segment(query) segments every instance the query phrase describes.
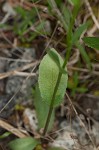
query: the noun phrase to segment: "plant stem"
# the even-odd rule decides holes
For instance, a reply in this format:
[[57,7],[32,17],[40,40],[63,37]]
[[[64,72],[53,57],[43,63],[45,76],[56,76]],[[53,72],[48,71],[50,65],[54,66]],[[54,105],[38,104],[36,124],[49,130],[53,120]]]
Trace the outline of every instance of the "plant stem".
[[[52,97],[50,106],[47,119],[46,122],[43,133],[42,135],[45,136],[47,131],[50,120],[53,109],[53,106],[56,94],[57,91],[60,83],[61,77],[63,73],[61,72],[59,72],[56,84],[54,90],[53,96]],[[65,69],[65,67],[69,58],[72,46],[71,45],[71,44],[68,45],[67,54],[65,60],[63,64],[62,69]]]
[[56,91],[57,92],[60,81],[62,74],[63,73],[59,72],[58,78],[55,86],[53,96],[52,97],[50,106],[47,119],[46,122],[43,133],[43,136],[45,136],[47,131],[50,120],[53,109],[54,100],[56,95]]
[[[62,72],[59,72],[58,78],[54,89],[54,92],[52,97],[50,106],[47,119],[46,122],[43,133],[43,136],[45,136],[47,131],[50,120],[53,109],[54,101],[56,94],[57,91],[59,86],[62,74]],[[63,70],[65,68],[67,61],[64,61],[62,68]]]
[[[62,66],[62,70],[63,68],[64,70],[67,63],[71,53],[72,45],[72,31],[75,21],[75,19],[77,15],[78,11],[78,7],[76,7],[78,6],[74,7],[72,19],[71,17],[71,21],[67,35],[67,51],[66,56],[64,62]],[[53,107],[55,99],[56,94],[60,83],[61,78],[63,73],[61,72],[59,72],[56,84],[54,89],[53,96],[52,97],[50,106],[47,119],[46,122],[43,133],[42,135],[45,136],[49,125],[51,116],[53,111]]]

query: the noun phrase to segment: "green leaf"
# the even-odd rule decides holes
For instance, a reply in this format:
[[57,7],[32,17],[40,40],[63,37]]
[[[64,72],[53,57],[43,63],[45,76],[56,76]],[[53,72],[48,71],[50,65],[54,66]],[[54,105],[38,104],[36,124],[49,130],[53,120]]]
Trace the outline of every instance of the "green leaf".
[[[33,32],[28,33],[30,34],[29,38],[26,40],[29,42],[33,41],[33,39],[37,36],[41,34],[42,35],[44,35],[43,30],[45,23],[42,19],[42,23],[41,21],[40,24],[39,24],[35,27],[35,31]],[[47,33],[46,34],[47,36]]]
[[[68,27],[65,20],[63,15],[62,15],[60,11],[57,11],[58,7],[56,1],[52,0],[54,1],[48,0],[47,1],[51,9],[51,13],[52,11],[53,13],[53,15],[57,16],[58,19],[62,24],[65,30],[67,31]],[[55,10],[54,13],[52,10]]]
[[59,58],[57,54],[57,52],[56,54],[53,48],[52,49],[48,51],[48,55],[52,58],[52,62],[53,60],[56,64],[58,68],[59,66],[59,71],[63,73],[64,74],[68,73],[65,71],[67,70],[64,70],[61,66]]
[[59,8],[62,3],[61,0],[55,0],[56,3]]
[[53,60],[56,64],[58,68],[59,67],[61,66],[59,58],[57,54],[57,52],[56,54],[53,48],[52,49],[48,51],[48,55],[52,58],[52,62]]
[[36,146],[35,150],[44,150],[41,144],[40,144]]
[[[52,58],[48,55],[50,54],[46,54],[40,64],[39,69],[39,80],[38,78],[39,87],[41,95],[43,101],[47,103],[49,105],[50,105],[54,90],[57,80],[59,72],[60,71],[58,66],[57,66],[56,62],[52,60]],[[66,89],[67,85],[68,75],[66,74],[62,74],[61,80],[58,88],[54,102],[54,106],[58,106],[62,102]],[[63,63],[63,60],[59,54],[53,49],[49,50],[57,54],[58,58],[59,58],[60,65],[62,68]]]
[[91,62],[89,57],[83,46],[79,43],[76,44],[76,45],[78,48],[81,54],[83,59],[86,63],[87,65],[88,63],[88,67],[91,71]]
[[74,72],[72,78],[69,78],[68,84],[68,88],[71,89],[71,95],[74,96],[75,96],[76,90],[79,83],[78,72]]
[[79,5],[80,4],[80,0],[68,0],[71,4],[75,5]]
[[75,5],[73,11],[72,12],[72,16],[70,22],[69,28],[67,34],[67,47],[72,47],[72,41],[73,33],[73,29],[75,22],[76,19],[79,11],[80,6],[80,3],[79,0],[77,0],[79,3],[79,4]]
[[7,137],[12,133],[8,132],[3,133],[5,134],[0,135],[0,139],[2,139]]
[[64,19],[65,23],[66,21],[67,27],[67,32],[69,27],[70,23],[70,20],[72,16],[72,14],[70,10],[64,5],[64,4],[63,2],[61,9]]
[[9,146],[11,150],[33,150],[36,146],[37,145],[39,144],[39,140],[38,142],[37,140],[32,138],[33,137],[25,137],[27,138],[17,139],[15,140],[10,142],[8,146]]
[[85,24],[80,25],[76,30],[72,38],[72,44],[76,44],[74,43],[77,42],[79,39],[81,35],[84,31],[85,30],[87,29],[88,25],[88,23],[83,23]]
[[15,8],[15,11],[19,14],[21,14],[19,15],[23,17],[21,18],[25,18],[26,16],[27,11],[23,8],[19,6]]
[[83,87],[76,88],[76,91],[82,93],[84,93],[88,91],[88,88],[84,87]]
[[[37,117],[38,119],[38,123],[39,129],[44,128],[47,118],[49,109],[49,107],[44,101],[43,103],[40,93],[40,91],[37,83],[36,87],[35,96],[34,103],[36,110]],[[54,119],[54,111],[53,109],[53,113],[52,113],[49,125],[48,130],[49,132],[51,130],[53,125]]]
[[95,49],[99,50],[99,37],[87,37],[83,38],[83,40],[86,44],[88,46]]

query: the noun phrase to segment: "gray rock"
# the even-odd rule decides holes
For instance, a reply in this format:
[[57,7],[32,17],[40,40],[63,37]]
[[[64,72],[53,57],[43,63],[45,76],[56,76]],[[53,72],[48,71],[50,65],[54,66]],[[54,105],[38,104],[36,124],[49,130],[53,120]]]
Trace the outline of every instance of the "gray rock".
[[[0,118],[5,119],[7,119],[11,114],[15,105],[15,100],[13,100],[15,99],[11,100],[11,96],[7,95],[6,96],[4,95],[5,96],[0,96]],[[0,134],[3,133],[4,130],[1,128],[0,129]]]
[[[0,95],[0,111],[5,107],[5,109],[0,113],[0,116],[1,118],[6,119],[10,116],[16,103],[17,104],[18,102],[27,101],[30,98],[31,92],[32,91],[32,87],[35,81],[35,79],[33,77],[28,79],[28,80],[26,80],[26,77],[22,77],[22,76],[10,76],[7,78],[7,81],[6,81],[5,93],[3,95]],[[11,52],[13,55],[12,55],[12,59],[14,59],[14,56],[18,58],[15,58],[16,60],[15,61],[6,61],[6,70],[7,72],[12,70],[14,70],[20,67],[22,67],[25,66],[26,64],[31,63],[29,61],[32,61],[35,58],[35,52],[34,49],[21,49],[20,51],[22,52],[17,53],[21,55],[17,55],[20,56],[20,58],[17,57],[17,56],[14,55],[17,54],[16,50],[13,49],[13,50],[11,50]],[[29,72],[31,72],[32,67],[31,69],[25,70]],[[20,61],[17,61],[17,59],[20,59]],[[12,99],[9,104],[9,100]],[[1,133],[2,129],[0,129],[0,133]],[[1,67],[3,66],[3,62]],[[22,61],[23,59],[24,61]],[[2,72],[4,72],[4,70]],[[4,68],[5,66],[3,68]],[[5,106],[6,106],[6,107]]]
[[[26,100],[30,96],[32,87],[34,83],[35,82],[34,77],[30,78],[27,80],[26,81],[26,77],[18,76],[11,76],[10,78],[9,76],[6,86],[6,92],[9,96],[10,93],[12,95],[16,93],[17,91],[16,97],[15,95],[15,99],[20,100],[18,101],[22,100]],[[35,54],[34,49],[25,49],[20,53],[22,53],[21,60],[23,59],[24,60],[33,60],[34,57],[35,59]],[[29,63],[27,62],[22,62],[14,61],[16,62],[9,63],[8,66],[7,70],[9,71],[14,70],[17,68],[25,66],[25,65]],[[30,69],[28,69],[27,72],[31,72],[32,68]]]
[[[11,109],[12,111],[15,104],[15,101],[14,100],[10,101],[11,97],[12,96],[7,95],[5,96],[0,96],[0,117],[5,118],[6,119],[11,113]],[[9,104],[6,106],[6,105],[8,102]]]

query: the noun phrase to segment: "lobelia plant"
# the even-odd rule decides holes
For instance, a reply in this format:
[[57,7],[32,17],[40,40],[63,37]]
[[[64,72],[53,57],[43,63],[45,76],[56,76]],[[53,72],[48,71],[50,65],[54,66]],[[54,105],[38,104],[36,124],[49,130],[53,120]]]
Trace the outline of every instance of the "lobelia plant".
[[64,96],[66,90],[68,77],[67,75],[67,71],[65,67],[65,62],[64,64],[63,60],[59,54],[53,49],[51,49],[46,56],[44,56],[43,60],[41,62],[39,69],[39,80],[38,78],[39,87],[41,95],[43,101],[49,105],[49,110],[48,115],[44,129],[43,134],[44,137],[47,131],[51,116],[52,113],[55,107],[60,105]]
[[[79,43],[79,39],[82,33],[87,27],[89,25],[85,24],[81,25],[73,34],[73,29],[75,21],[76,18],[80,7],[80,0],[69,0],[74,6],[74,8],[72,14],[69,19],[68,26],[65,23],[67,22],[63,22],[63,25],[64,27],[67,31],[67,37],[66,42],[67,46],[66,55],[65,59],[63,60],[59,53],[53,48],[52,48],[48,50],[46,55],[43,58],[40,64],[39,68],[39,72],[38,85],[37,84],[36,89],[35,101],[34,103],[38,119],[38,127],[39,129],[43,128],[42,138],[37,140],[31,137],[29,137],[21,139],[17,139],[9,143],[9,145],[10,149],[15,150],[33,150],[35,147],[35,150],[41,150],[44,148],[40,145],[42,145],[43,140],[41,140],[45,138],[47,132],[51,130],[53,124],[55,108],[61,104],[62,102],[66,91],[68,79],[67,69],[66,67],[68,60],[70,57],[72,48],[74,45],[80,49],[81,54],[85,57],[85,60],[88,64],[90,69],[90,61],[88,56],[81,44]],[[53,2],[55,1],[50,1],[48,0],[49,5],[52,7],[57,5]],[[62,148],[57,148],[53,147],[55,148],[48,148],[48,150],[62,150]],[[59,18],[62,22],[63,19],[60,15]]]
[[[40,64],[39,69],[39,73],[38,84],[36,87],[36,96],[35,102],[34,104],[37,111],[38,123],[40,124],[38,125],[39,129],[44,128],[42,135],[44,138],[46,135],[47,131],[50,131],[52,127],[54,119],[54,112],[56,107],[59,106],[62,101],[66,91],[67,83],[68,79],[67,70],[65,65],[66,63],[54,48],[51,48],[48,52],[43,58]],[[26,137],[28,138],[18,139],[17,139],[9,143],[9,147],[13,150],[21,150],[25,149],[32,150],[35,148],[37,150],[42,149],[42,147],[41,145],[43,140],[38,139],[38,140],[31,137]],[[60,148],[54,148],[52,149],[61,150],[61,148]],[[44,126],[45,124],[45,128]],[[51,150],[50,148],[49,150]]]

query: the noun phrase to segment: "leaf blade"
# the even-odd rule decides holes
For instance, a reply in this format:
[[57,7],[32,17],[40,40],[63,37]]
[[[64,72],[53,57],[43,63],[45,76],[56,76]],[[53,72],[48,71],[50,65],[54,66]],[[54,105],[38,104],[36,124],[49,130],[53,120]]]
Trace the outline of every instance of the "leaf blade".
[[[39,77],[38,81],[39,83],[39,87],[41,94],[42,100],[46,102],[49,106],[50,105],[54,90],[57,80],[59,72],[60,71],[58,66],[57,65],[52,59],[49,55],[50,54],[46,54],[40,64],[39,69]],[[61,103],[65,93],[67,85],[68,75],[66,74],[62,74],[62,76],[56,96],[54,102],[54,107],[58,106]],[[53,49],[50,50],[57,54],[57,55],[59,59],[61,67],[63,64],[63,60],[59,54]]]
[[68,0],[70,3],[76,6],[76,5],[80,5],[80,0]]
[[99,50],[99,37],[84,37],[83,40],[88,47],[94,48],[98,50]]
[[[38,120],[38,125],[39,129],[44,128],[46,122],[49,109],[49,106],[45,103],[43,102],[41,97],[40,92],[38,85],[37,83],[36,88],[35,95],[34,104],[34,105],[36,109],[36,112]],[[55,110],[53,110],[50,121],[48,129],[49,132],[52,128],[54,120],[54,114],[55,116],[54,111]]]
[[76,44],[76,45],[78,48],[82,56],[84,61],[88,64],[88,67],[91,71],[91,62],[89,57],[83,46],[79,43]]
[[10,142],[8,145],[9,146],[11,150],[28,150],[26,149],[30,150],[33,150],[36,146],[37,145],[39,144],[39,140],[38,142],[37,140],[32,138],[33,137],[25,137],[27,138],[17,139],[15,140]]
[[84,31],[85,30],[87,29],[88,25],[88,23],[83,23],[85,24],[80,25],[76,30],[74,33],[72,40],[72,44],[73,44],[78,41],[81,35]]

